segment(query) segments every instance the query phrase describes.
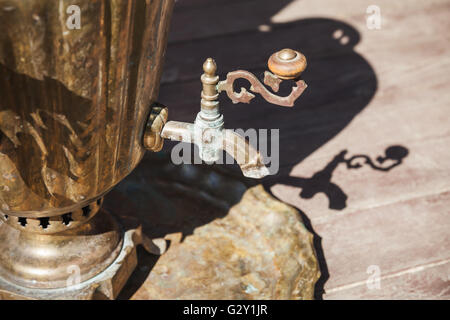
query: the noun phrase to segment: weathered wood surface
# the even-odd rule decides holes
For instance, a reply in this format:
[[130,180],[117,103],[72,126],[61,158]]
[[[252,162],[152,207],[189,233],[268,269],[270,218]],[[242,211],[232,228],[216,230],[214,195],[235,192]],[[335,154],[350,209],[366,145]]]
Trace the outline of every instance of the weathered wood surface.
[[[381,8],[382,24],[380,31],[366,28],[366,9],[373,1],[295,1],[247,0],[243,1],[179,0],[174,13],[160,101],[170,107],[170,119],[192,121],[199,107],[201,64],[207,56],[216,58],[221,75],[238,68],[245,68],[257,73],[264,72],[266,60],[272,52],[287,46],[302,50],[310,61],[304,78],[310,86],[292,110],[274,107],[259,100],[250,105],[233,105],[224,99],[222,103],[227,128],[280,128],[280,174],[263,181],[275,196],[301,210],[309,228],[316,236],[316,249],[321,259],[322,278],[317,288],[316,296],[328,299],[366,298],[389,299],[427,298],[434,299],[450,299],[450,148],[450,92],[448,88],[450,70],[449,1],[427,1],[411,0],[404,2],[381,0],[376,3]],[[343,163],[326,172],[321,170],[343,150],[348,150],[347,155],[363,154],[371,157],[384,156],[385,149],[395,144],[409,150],[401,164],[388,171],[375,170],[366,165],[359,169],[348,169]],[[366,282],[370,275],[366,272],[372,264],[378,266],[381,273],[380,289],[369,289]],[[325,190],[331,181],[333,186],[327,196],[321,191],[309,199],[300,195],[306,185],[317,191]],[[347,45],[332,36],[339,29],[348,37]],[[314,180],[307,180],[319,172],[323,172]]]

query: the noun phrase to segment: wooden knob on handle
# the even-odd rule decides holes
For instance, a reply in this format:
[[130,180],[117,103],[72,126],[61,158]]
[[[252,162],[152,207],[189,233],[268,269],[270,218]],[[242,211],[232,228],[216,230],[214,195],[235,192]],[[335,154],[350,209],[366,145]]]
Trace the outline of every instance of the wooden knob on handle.
[[301,52],[290,49],[283,49],[271,55],[268,61],[268,67],[271,72],[279,78],[285,80],[297,79],[306,68],[307,62],[305,57]]

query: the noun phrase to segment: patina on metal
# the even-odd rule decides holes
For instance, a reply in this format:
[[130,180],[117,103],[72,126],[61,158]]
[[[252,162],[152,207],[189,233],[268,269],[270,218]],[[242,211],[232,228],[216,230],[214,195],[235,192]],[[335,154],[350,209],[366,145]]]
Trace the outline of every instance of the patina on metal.
[[267,101],[280,105],[292,105],[307,86],[298,78],[306,63],[299,52],[285,50],[278,54],[279,58],[266,74],[265,83],[276,92],[282,79],[294,79],[297,84],[288,97],[280,97],[270,92],[252,75],[244,70],[230,73],[225,81],[219,81],[214,60],[208,59],[204,65],[201,109],[194,123],[169,122],[167,108],[156,103],[170,19],[174,0],[133,1],[117,0],[77,0],[81,15],[80,28],[68,28],[68,8],[73,5],[72,0],[62,0],[56,3],[52,0],[0,0],[0,125],[0,298],[71,298],[88,299],[101,297],[115,299],[136,265],[136,245],[141,244],[155,255],[164,251],[165,242],[147,239],[139,228],[123,229],[118,219],[101,208],[102,197],[133,170],[141,160],[146,149],[153,151],[161,150],[164,138],[195,143],[200,147],[202,160],[216,161],[219,151],[225,150],[235,158],[247,177],[259,178],[269,173],[260,155],[244,138],[224,128],[223,116],[219,112],[218,94],[224,90],[234,102],[249,102],[253,95],[245,90],[238,95],[231,90],[237,77],[249,80],[253,92],[261,94]]
[[265,71],[264,83],[269,86],[273,91],[278,92],[279,86],[283,80],[295,80],[297,85],[292,88],[291,92],[288,96],[282,97],[271,93],[254,75],[247,71],[241,70],[235,71],[228,73],[225,81],[221,81],[218,86],[219,92],[225,91],[230,99],[235,103],[249,103],[255,96],[244,88],[238,93],[234,91],[234,82],[239,79],[245,79],[251,83],[250,91],[261,94],[264,99],[270,103],[282,106],[292,107],[296,101],[304,91],[307,86],[304,81],[299,79],[300,76],[305,69],[307,64],[304,55],[297,51],[290,49],[284,49],[273,54],[268,61],[268,67],[272,72]]
[[[160,249],[140,234],[139,230],[122,230],[116,218],[100,208],[102,197],[136,167],[146,150],[142,142],[143,134],[150,112],[149,107],[157,98],[168,29],[174,0],[139,1],[94,1],[90,0],[70,1],[37,0],[25,1],[0,0],[0,124],[0,297],[50,298],[92,298],[100,295],[111,299],[115,298],[136,265],[135,245],[142,243],[156,254]],[[66,23],[70,15],[66,11],[74,3],[80,8],[81,25],[79,29],[69,29]]]
[[[147,130],[144,136],[144,141],[156,141],[155,130],[160,127],[160,137],[172,140],[194,143],[198,146],[200,158],[206,162],[217,162],[221,157],[220,152],[225,151],[234,158],[241,168],[243,175],[250,178],[261,178],[269,174],[261,154],[242,136],[224,127],[224,118],[219,109],[219,93],[225,91],[233,103],[249,103],[255,96],[244,88],[238,93],[234,92],[234,82],[239,79],[244,79],[249,81],[251,85],[250,90],[256,93],[260,93],[263,98],[270,103],[282,106],[293,106],[296,101],[307,87],[305,81],[298,79],[306,67],[306,59],[300,52],[289,49],[284,49],[269,57],[268,65],[272,72],[266,71],[264,81],[273,91],[278,92],[282,80],[295,80],[296,84],[289,95],[285,97],[279,96],[271,92],[250,72],[241,70],[231,72],[227,74],[226,80],[220,81],[216,74],[217,68],[216,62],[212,58],[208,58],[203,65],[204,72],[201,78],[203,89],[201,93],[201,109],[193,123],[173,121],[166,122],[164,110],[161,119],[154,123],[150,118],[152,130]],[[165,109],[155,105],[155,113]],[[159,125],[164,122],[164,126]]]

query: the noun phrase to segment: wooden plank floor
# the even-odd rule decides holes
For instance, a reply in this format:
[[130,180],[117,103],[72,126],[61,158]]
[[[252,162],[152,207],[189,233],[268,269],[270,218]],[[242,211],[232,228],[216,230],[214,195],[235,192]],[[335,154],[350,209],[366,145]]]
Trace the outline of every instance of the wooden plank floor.
[[[273,52],[285,47],[300,49],[308,57],[308,68],[304,75],[309,87],[293,109],[275,107],[257,99],[252,105],[233,105],[223,98],[222,107],[228,128],[280,128],[280,174],[263,180],[265,187],[277,197],[299,209],[308,227],[316,235],[316,250],[321,259],[322,277],[317,287],[317,297],[328,299],[366,298],[387,299],[450,299],[450,156],[450,36],[449,1],[399,1],[377,0],[375,4],[381,8],[382,24],[380,31],[366,28],[366,8],[375,2],[366,0],[318,1],[283,0],[178,0],[175,9],[160,96],[160,101],[170,107],[171,119],[192,122],[199,106],[201,64],[209,56],[216,58],[221,76],[232,70],[244,68],[260,74],[264,71],[267,57]],[[385,155],[386,148],[397,146],[393,155],[402,158],[400,164],[387,171],[377,170],[367,165],[351,170],[340,160],[355,155],[365,155],[373,159]],[[371,268],[380,270],[380,287],[367,286]]]

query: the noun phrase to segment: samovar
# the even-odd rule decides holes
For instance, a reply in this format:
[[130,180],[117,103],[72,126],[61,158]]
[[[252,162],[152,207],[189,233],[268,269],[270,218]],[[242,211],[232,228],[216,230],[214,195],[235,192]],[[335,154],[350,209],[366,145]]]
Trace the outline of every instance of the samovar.
[[[125,231],[119,220],[101,208],[103,196],[136,167],[146,150],[159,151],[165,139],[195,143],[203,160],[213,162],[217,160],[220,152],[225,151],[236,159],[246,177],[261,178],[268,173],[260,154],[245,138],[224,127],[224,120],[219,110],[219,94],[224,91],[233,102],[249,103],[257,92],[270,103],[291,107],[307,86],[299,77],[306,66],[306,58],[298,51],[284,49],[272,55],[268,63],[270,71],[265,72],[263,85],[253,74],[242,70],[230,72],[222,82],[216,74],[217,67],[213,59],[207,59],[203,66],[200,110],[193,124],[168,120],[167,107],[156,103],[174,0],[79,0],[75,3],[71,0],[0,0],[0,298],[69,299],[115,298],[136,266],[136,245],[141,244],[151,252],[158,253],[159,248],[138,229]],[[275,94],[283,80],[294,80],[296,84],[288,96],[281,97]],[[234,81],[244,78],[251,84],[250,90],[234,91]]]

